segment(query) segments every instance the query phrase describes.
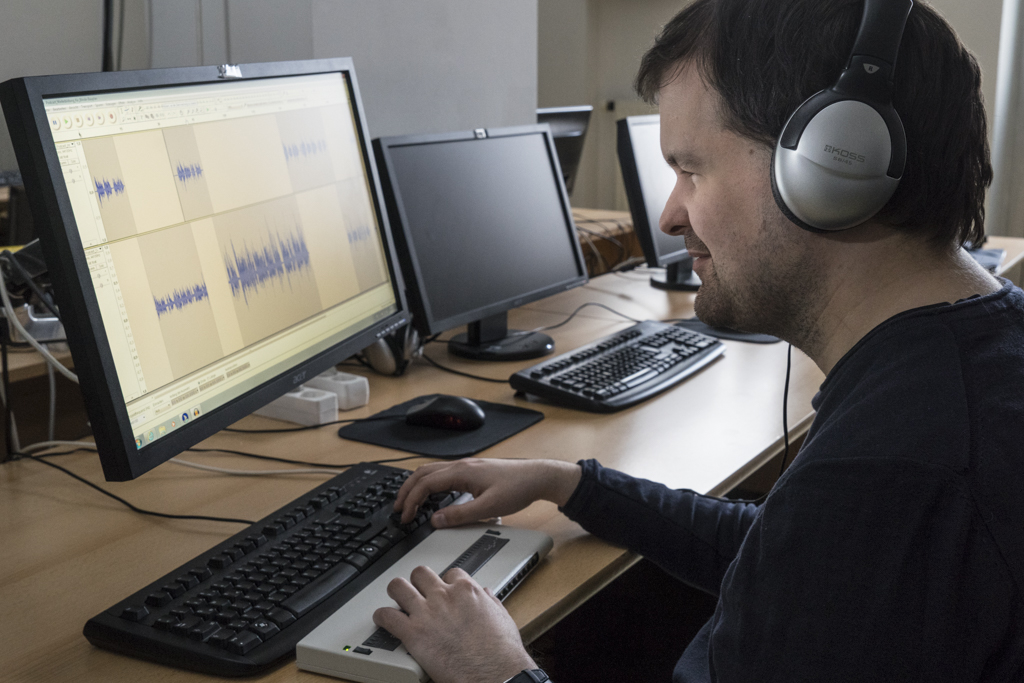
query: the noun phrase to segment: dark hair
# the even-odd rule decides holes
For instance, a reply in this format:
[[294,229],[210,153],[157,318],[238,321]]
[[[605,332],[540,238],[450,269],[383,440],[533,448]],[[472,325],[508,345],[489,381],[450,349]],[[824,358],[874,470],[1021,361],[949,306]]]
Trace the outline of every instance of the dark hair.
[[[635,85],[639,95],[653,104],[661,87],[674,77],[683,63],[694,62],[706,82],[721,95],[724,124],[735,133],[772,146],[791,113],[809,96],[832,85],[847,63],[863,10],[863,0],[696,0],[666,24],[652,48],[644,55]],[[907,165],[898,189],[876,218],[885,225],[926,235],[937,244],[962,246],[966,241],[979,246],[984,239],[984,196],[992,177],[979,66],[945,20],[920,0],[916,0],[908,19],[894,73],[894,105],[904,124],[908,147]]]

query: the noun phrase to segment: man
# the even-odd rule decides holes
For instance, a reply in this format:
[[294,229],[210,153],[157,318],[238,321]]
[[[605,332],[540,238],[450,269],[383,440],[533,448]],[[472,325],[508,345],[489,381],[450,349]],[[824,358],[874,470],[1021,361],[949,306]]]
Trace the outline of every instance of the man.
[[[551,500],[591,533],[640,553],[681,580],[719,596],[715,614],[687,647],[676,667],[673,681],[1024,681],[1024,495],[1024,292],[980,269],[960,246],[983,239],[983,193],[991,178],[978,67],[944,20],[919,2],[909,16],[894,74],[894,103],[907,133],[909,161],[897,192],[877,215],[854,228],[832,233],[805,231],[786,218],[773,199],[770,177],[772,148],[788,116],[806,97],[833,84],[849,58],[864,3],[857,0],[696,0],[667,25],[641,66],[637,91],[661,104],[663,153],[678,177],[661,222],[663,231],[684,236],[703,284],[694,304],[700,318],[713,325],[775,334],[803,350],[828,375],[813,403],[818,412],[800,453],[761,506],[719,500],[654,484],[603,468],[595,462],[469,460],[421,467],[400,491],[395,507],[408,519],[429,492],[456,488],[474,493],[475,501],[434,515],[438,528],[514,512],[539,499]],[[388,592],[404,610],[379,609],[374,620],[398,636],[436,681],[500,682],[534,667],[507,612],[465,574],[454,570],[442,578],[421,567],[410,578],[393,580]]]

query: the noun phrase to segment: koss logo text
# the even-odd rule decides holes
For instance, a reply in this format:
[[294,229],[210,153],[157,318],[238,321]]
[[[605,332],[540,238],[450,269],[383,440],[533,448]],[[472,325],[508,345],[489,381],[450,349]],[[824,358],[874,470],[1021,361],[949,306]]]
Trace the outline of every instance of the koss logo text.
[[853,152],[829,145],[825,145],[824,150],[825,152],[833,155],[833,160],[841,162],[852,166],[854,161],[862,163],[866,162],[866,156],[859,154]]

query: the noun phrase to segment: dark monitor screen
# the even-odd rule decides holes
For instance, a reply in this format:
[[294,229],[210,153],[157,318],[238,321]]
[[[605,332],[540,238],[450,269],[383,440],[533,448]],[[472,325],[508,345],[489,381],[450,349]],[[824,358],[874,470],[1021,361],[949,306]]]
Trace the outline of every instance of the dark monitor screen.
[[567,192],[571,195],[574,188],[574,183],[578,170],[588,127],[593,107],[589,105],[543,108],[537,110],[537,122],[550,125]]
[[[500,347],[499,341],[524,342],[526,335],[509,334],[504,322],[507,310],[586,282],[587,275],[564,187],[559,176],[549,127],[542,125],[436,135],[383,138],[375,142],[390,214],[395,227],[396,243],[409,290],[414,326],[426,336],[471,323],[467,339],[489,358],[532,356]],[[453,351],[473,356],[471,350],[452,346]]]
[[363,348],[407,320],[401,282],[393,254],[351,59],[24,78],[2,84],[0,93],[107,479],[134,478]]
[[[660,115],[626,117],[618,121],[618,155],[635,232],[649,266],[670,268],[667,282],[674,280],[684,283],[681,289],[695,289],[700,282],[692,272],[692,260],[687,252],[683,237],[665,234],[659,227],[660,219],[676,181],[676,174],[663,157],[660,141]],[[651,282],[657,287],[662,281],[655,279]]]

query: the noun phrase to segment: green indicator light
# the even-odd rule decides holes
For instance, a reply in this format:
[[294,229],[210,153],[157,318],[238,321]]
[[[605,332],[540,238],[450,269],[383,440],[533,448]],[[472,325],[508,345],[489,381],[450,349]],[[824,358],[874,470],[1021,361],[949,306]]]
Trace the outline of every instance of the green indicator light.
[[345,646],[343,649],[343,651],[350,651],[351,647],[349,646]]

